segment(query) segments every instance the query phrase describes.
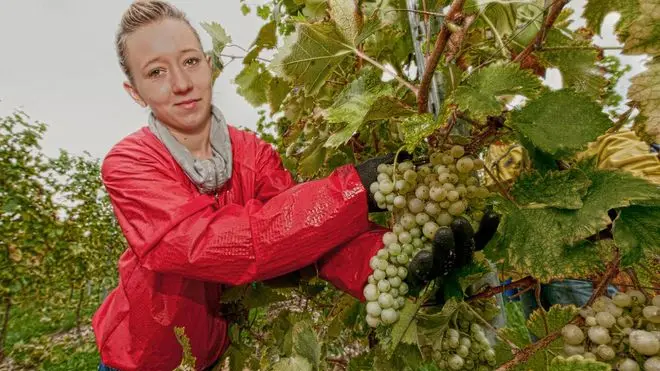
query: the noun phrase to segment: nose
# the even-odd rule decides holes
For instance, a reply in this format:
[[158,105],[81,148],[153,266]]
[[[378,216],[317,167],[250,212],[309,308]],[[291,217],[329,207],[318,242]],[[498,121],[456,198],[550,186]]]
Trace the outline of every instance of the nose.
[[171,75],[171,79],[172,91],[176,94],[184,94],[191,90],[193,86],[192,80],[188,74],[183,70],[179,68],[173,68]]

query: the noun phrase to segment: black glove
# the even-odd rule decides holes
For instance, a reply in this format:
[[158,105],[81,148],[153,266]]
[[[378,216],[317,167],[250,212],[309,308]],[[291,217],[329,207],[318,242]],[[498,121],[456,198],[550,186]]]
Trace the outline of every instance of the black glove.
[[[377,182],[378,173],[377,169],[380,164],[392,164],[394,161],[395,153],[388,153],[388,154],[370,159],[355,166],[364,187],[367,191],[368,203],[369,212],[379,212],[384,210],[379,208],[370,191],[370,186],[373,182]],[[400,151],[396,162],[401,162],[412,159],[412,157],[408,152]]]
[[432,240],[433,252],[422,250],[414,256],[409,265],[409,270],[412,280],[420,283],[424,283],[439,277],[447,276],[452,270],[463,266],[471,262],[475,251],[481,251],[492,238],[497,230],[501,217],[493,211],[487,211],[482,218],[477,232],[475,233],[470,223],[463,217],[455,218],[450,227],[440,227]]

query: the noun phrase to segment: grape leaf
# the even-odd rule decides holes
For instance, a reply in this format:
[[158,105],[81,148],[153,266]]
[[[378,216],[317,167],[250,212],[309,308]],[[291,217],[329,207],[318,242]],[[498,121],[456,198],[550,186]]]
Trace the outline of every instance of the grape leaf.
[[603,230],[611,221],[608,215],[608,209],[628,206],[632,204],[646,204],[651,205],[660,203],[660,190],[657,186],[623,171],[603,170],[595,169],[593,162],[580,163],[580,168],[592,183],[582,200],[583,204],[582,208],[574,210],[551,208],[534,209],[520,208],[509,201],[502,199],[496,202],[495,207],[503,216],[497,235],[487,247],[486,254],[505,255],[507,263],[544,281],[549,279],[583,274],[602,265],[596,252],[599,245],[582,240]]
[[613,370],[609,364],[587,359],[580,360],[574,359],[567,359],[561,356],[556,356],[552,361],[550,365],[549,371],[608,371]]
[[409,117],[402,121],[400,125],[400,130],[402,131],[407,150],[411,152],[427,137],[433,133],[434,131],[442,126],[442,121],[436,120],[432,114],[428,113],[424,114],[417,114]]
[[[569,305],[565,306],[557,304],[552,306],[546,314],[544,310],[538,309],[531,314],[527,322],[527,326],[534,336],[538,338],[542,338],[551,333],[559,330],[571,321],[579,311],[579,308],[573,305]],[[545,324],[547,320],[547,331]]]
[[229,359],[229,371],[243,371],[247,362],[247,360],[251,357],[255,350],[252,348],[243,344],[237,344],[232,342],[223,356]]
[[[647,136],[651,136],[652,141],[660,144],[660,62],[650,63],[647,70],[637,75],[630,80],[632,84],[628,91],[628,98],[638,103],[640,110],[640,115],[638,116],[636,125],[640,126]],[[646,135],[639,135],[643,137]]]
[[310,21],[315,21],[320,20],[324,18],[326,14],[327,4],[327,0],[304,0],[305,6],[303,9],[303,15]]
[[565,171],[549,171],[544,174],[538,172],[526,173],[517,180],[511,192],[511,194],[518,204],[533,208],[539,208],[548,206],[567,209],[580,209],[583,205],[582,200],[591,184],[590,180],[583,172],[578,169],[573,168]]
[[628,31],[629,35],[624,44],[623,54],[645,54],[656,55],[660,54],[660,0],[639,0],[639,16],[634,19],[631,23]]
[[605,132],[611,126],[611,122],[600,106],[583,94],[576,93],[568,88],[547,93],[530,102],[521,109],[512,112],[511,120],[515,130],[540,150],[558,158],[570,156],[584,148],[589,143]]
[[323,142],[321,139],[317,138],[309,145],[305,151],[304,151],[298,166],[298,170],[301,175],[309,177],[318,173],[325,161],[327,149],[323,147]]
[[415,318],[415,316],[422,304],[422,300],[417,300],[417,304],[409,299],[407,299],[403,308],[399,309],[399,320],[393,325],[389,343],[385,344],[386,353],[388,357],[392,355],[399,345],[400,342],[404,343],[417,345],[417,324]]
[[374,356],[373,352],[365,352],[356,357],[351,358],[348,364],[348,371],[372,371],[374,368]]
[[[521,303],[519,302],[507,302],[505,305],[506,319],[506,327],[497,329],[499,336],[507,339],[521,349],[532,343],[526,326],[526,322]],[[497,364],[501,364],[513,358],[512,350],[505,341],[499,341],[494,344],[494,349],[496,353],[496,360]],[[522,364],[515,368],[515,370],[523,370]]]
[[312,365],[304,357],[297,356],[290,357],[284,358],[273,364],[271,371],[313,371]]
[[[581,41],[576,39],[572,39],[563,32],[557,29],[551,29],[547,37],[545,44],[547,48],[537,53],[544,65],[558,68],[561,74],[564,87],[569,87],[578,92],[587,94],[594,98],[600,97],[609,82],[596,64],[600,58],[597,50],[589,48],[581,48],[590,46],[590,40]],[[572,49],[559,49],[563,47],[576,47]]]
[[215,22],[202,22],[201,25],[207,33],[211,36],[214,50],[214,53],[218,54],[221,53],[225,46],[233,41],[230,36],[229,36],[221,25]]
[[276,47],[277,45],[276,22],[272,21],[262,26],[255,40],[251,46],[253,47],[243,60],[243,64],[250,64],[258,57],[260,52],[264,49],[271,49]]
[[287,82],[283,79],[278,77],[273,77],[270,81],[266,93],[267,97],[270,107],[271,111],[271,115],[275,113],[279,110],[282,103],[288,94],[291,90],[291,88]]
[[237,86],[237,93],[245,98],[252,106],[256,107],[268,102],[266,92],[268,91],[263,87],[269,85],[271,77],[270,73],[265,69],[263,64],[258,62],[253,62],[245,67],[235,78],[234,82]]
[[419,337],[419,342],[421,346],[427,346],[431,347],[433,351],[438,352],[442,351],[442,342],[444,333],[450,324],[453,318],[455,318],[460,307],[459,303],[453,297],[445,302],[440,312],[428,314],[430,313],[419,312],[416,317],[417,321],[417,329]]
[[500,100],[502,96],[521,95],[528,97],[535,97],[541,88],[541,82],[538,77],[533,74],[528,70],[521,70],[518,65],[508,64],[492,64],[469,75],[463,84],[458,87],[454,93],[453,100],[461,110],[468,111],[472,117],[478,120],[482,120],[489,116],[499,115],[504,107],[504,103]]
[[357,38],[361,31],[361,26],[363,21],[360,15],[356,11],[356,4],[354,0],[329,0],[328,4],[330,8],[330,16],[335,21],[338,30],[346,40],[348,40],[352,45],[356,45]]
[[615,26],[617,33],[621,30],[628,30],[630,22],[636,18],[638,14],[638,5],[637,1],[623,0],[611,0],[607,1],[595,0],[589,0],[585,5],[583,15],[589,28],[597,34],[602,35],[601,31],[601,27],[605,17],[612,12],[617,12],[621,14],[621,18],[617,22]]
[[631,206],[622,210],[616,219],[613,224],[613,233],[616,244],[621,249],[622,259],[622,266],[629,266],[638,262],[643,258],[647,256],[660,255],[660,207],[651,207]]
[[346,143],[363,124],[370,121],[385,119],[413,114],[412,110],[392,96],[393,92],[392,86],[382,84],[377,74],[369,71],[352,82],[340,93],[335,102],[327,111],[327,120],[331,123],[347,123],[344,128],[330,136],[324,146],[330,148],[336,148]]
[[318,369],[320,361],[321,350],[321,346],[311,325],[307,321],[297,322],[293,325],[293,353],[306,359],[312,365],[313,369]]
[[351,52],[332,23],[318,23],[314,24],[304,23],[297,23],[295,32],[288,36],[284,42],[284,46],[280,48],[272,60],[269,66],[278,76],[287,78],[297,85],[302,84],[306,92],[316,95],[328,77],[334,70]]

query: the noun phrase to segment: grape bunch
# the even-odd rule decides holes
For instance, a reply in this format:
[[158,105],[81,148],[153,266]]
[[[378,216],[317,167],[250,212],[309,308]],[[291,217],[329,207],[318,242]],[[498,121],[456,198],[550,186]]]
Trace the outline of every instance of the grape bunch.
[[592,306],[583,308],[580,313],[586,323],[582,328],[573,324],[569,324],[562,328],[562,337],[564,345],[564,353],[568,356],[601,361],[611,364],[615,370],[626,371],[644,370],[651,371],[660,371],[660,295],[653,298],[651,303],[647,305],[646,298],[640,291],[632,290],[626,292],[620,292],[611,297],[601,296],[596,299]]
[[[464,221],[468,223],[466,216],[476,223],[484,217],[485,199],[490,193],[486,187],[480,186],[478,178],[473,174],[484,167],[483,161],[466,155],[463,146],[453,146],[450,150],[431,153],[428,163],[416,165],[411,161],[405,161],[394,165],[379,164],[377,181],[371,184],[369,188],[379,208],[392,211],[395,222],[391,230],[383,235],[383,246],[370,261],[370,266],[373,270],[363,291],[367,304],[366,322],[372,327],[376,327],[380,324],[390,325],[396,322],[399,316],[398,311],[405,303],[405,297],[409,289],[408,284],[404,281],[409,274],[409,266],[411,259],[418,256],[429,255],[426,259],[416,259],[426,265],[433,264],[432,251],[432,242],[437,232],[447,230],[456,221]],[[417,263],[414,268],[415,272],[421,269]],[[420,270],[429,270],[428,266]]]
[[496,363],[496,355],[494,350],[491,346],[481,326],[471,320],[458,320],[461,325],[457,328],[449,328],[443,333],[442,350],[439,354],[434,355],[439,369],[444,370],[492,370]]

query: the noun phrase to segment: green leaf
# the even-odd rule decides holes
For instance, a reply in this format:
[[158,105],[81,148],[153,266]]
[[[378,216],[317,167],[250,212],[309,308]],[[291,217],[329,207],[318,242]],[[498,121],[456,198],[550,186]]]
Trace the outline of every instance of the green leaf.
[[503,96],[522,95],[528,97],[535,97],[541,88],[541,80],[528,70],[521,70],[518,65],[510,64],[493,64],[475,72],[467,77],[466,81],[457,88],[454,94],[453,99],[460,109],[468,112],[475,120],[483,120],[488,116],[494,116],[500,114],[504,107]]
[[314,175],[318,173],[322,166],[325,160],[327,149],[323,145],[323,141],[319,139],[313,141],[304,152],[298,165],[298,170],[301,175],[309,177]]
[[612,370],[611,366],[608,364],[592,360],[585,359],[581,360],[573,359],[567,359],[561,356],[556,356],[552,361],[550,365],[549,371],[608,371]]
[[517,180],[511,192],[511,194],[519,205],[523,205],[530,208],[534,208],[553,207],[567,209],[579,209],[583,206],[582,197],[584,197],[591,182],[587,176],[581,171],[575,168],[564,171],[550,171],[543,174],[538,172],[526,173]]
[[[526,326],[525,316],[522,309],[522,304],[519,302],[506,302],[504,310],[505,308],[507,322],[506,323],[507,327],[497,329],[498,334],[514,343],[518,348],[523,348],[531,343],[529,332]],[[496,358],[497,364],[501,364],[513,358],[512,351],[508,344],[502,341],[499,341],[493,346],[496,353]]]
[[425,114],[416,114],[407,118],[401,122],[400,129],[403,134],[407,150],[411,152],[427,137],[431,135],[436,130],[442,126],[442,121],[436,120],[432,114],[427,113]]
[[282,103],[291,90],[291,88],[287,82],[283,79],[278,77],[274,77],[269,81],[268,89],[266,93],[267,97],[270,107],[271,111],[271,115],[279,111]]
[[651,136],[652,141],[656,143],[660,143],[660,88],[660,62],[655,61],[648,66],[647,70],[635,76],[631,80],[631,85],[628,91],[628,98],[639,105],[640,113],[637,119],[636,125],[641,125],[645,134]]
[[305,321],[294,323],[293,330],[293,352],[298,356],[305,358],[314,369],[318,369],[320,361],[321,350],[321,346],[313,329],[310,323]]
[[[573,305],[563,306],[558,304],[552,306],[547,313],[540,309],[537,310],[531,314],[527,322],[527,326],[534,336],[541,338],[551,333],[559,330],[571,321],[579,312],[579,308]],[[546,321],[547,323],[547,331],[546,328]]]
[[622,258],[622,266],[629,266],[635,264],[645,257],[660,255],[660,207],[651,207],[631,206],[621,210],[613,225],[613,233],[616,244],[621,250]]
[[253,62],[245,67],[235,78],[234,82],[237,86],[237,93],[245,98],[252,106],[256,107],[268,102],[266,92],[267,92],[266,88],[270,82],[271,76],[261,63],[257,62]]
[[[600,60],[599,50],[583,48],[591,46],[590,40],[581,41],[576,39],[572,39],[563,32],[557,29],[553,29],[549,32],[545,43],[546,49],[536,52],[543,64],[549,67],[554,67],[558,68],[561,74],[564,88],[568,87],[580,93],[584,93],[595,99],[600,97],[603,93],[608,83],[608,81],[596,63]],[[575,47],[572,49],[559,49],[563,47],[566,48]]]
[[400,309],[398,321],[392,326],[391,339],[390,343],[386,345],[386,355],[391,356],[400,344],[398,343],[404,343],[417,345],[417,324],[415,318],[415,316],[421,306],[422,300],[417,300],[416,304],[408,298],[403,308]]
[[624,44],[623,54],[643,54],[656,55],[660,54],[660,0],[639,0],[639,16],[631,22],[628,33],[629,35]]
[[602,112],[601,107],[586,96],[567,89],[550,92],[530,102],[523,108],[512,113],[512,124],[517,132],[527,139],[537,148],[555,157],[560,158],[570,156],[584,148],[589,143],[605,132],[612,125],[606,114]]
[[376,73],[369,71],[352,82],[340,93],[335,102],[327,111],[327,121],[331,123],[347,123],[344,128],[330,136],[324,146],[330,148],[336,148],[346,143],[363,124],[369,121],[385,119],[412,114],[411,110],[397,99],[390,96],[393,92],[392,86],[383,84]]
[[304,0],[305,6],[303,9],[303,15],[310,21],[316,21],[320,20],[324,18],[326,14],[327,4],[327,0]]
[[356,11],[356,4],[354,0],[329,0],[328,4],[330,8],[330,15],[337,26],[338,31],[341,33],[345,40],[349,41],[352,45],[356,45],[357,38],[361,31],[361,26],[363,21],[361,16]]
[[623,0],[611,0],[607,1],[595,0],[588,0],[584,9],[583,16],[586,20],[587,26],[597,34],[602,35],[601,31],[601,27],[605,17],[612,12],[617,12],[621,14],[621,18],[617,22],[616,28],[617,32],[622,29],[629,29],[629,23],[636,18],[638,11],[638,5],[637,1]]
[[365,352],[356,357],[351,358],[348,364],[348,371],[372,371],[374,368],[374,352]]
[[657,186],[623,171],[602,170],[593,168],[594,163],[582,163],[580,168],[592,183],[582,200],[583,204],[582,208],[574,210],[550,208],[536,209],[520,208],[503,199],[496,203],[495,208],[503,215],[497,236],[487,248],[485,253],[506,257],[506,263],[543,281],[562,277],[583,275],[602,266],[597,249],[598,245],[582,241],[604,229],[611,223],[608,213],[609,209],[629,206],[633,204],[657,205],[660,200],[660,190]]
[[314,95],[318,92],[334,69],[351,53],[343,39],[332,23],[319,23],[315,24],[299,23],[295,25],[297,30],[285,40],[284,45],[276,54],[270,64],[270,68],[280,76],[288,79],[297,85],[303,85],[306,92]]
[[252,348],[243,344],[231,343],[224,356],[229,358],[229,371],[243,371],[249,358],[253,355],[255,350]]
[[297,356],[290,357],[284,358],[274,364],[273,365],[271,371],[311,371],[313,370],[312,366],[308,360],[302,357]]
[[253,47],[243,60],[243,64],[249,64],[253,62],[258,57],[260,52],[264,49],[271,49],[277,46],[276,22],[272,21],[267,23],[263,26],[261,28],[255,40],[251,46]]
[[421,346],[430,347],[433,351],[438,352],[442,351],[442,342],[444,333],[452,321],[456,316],[461,305],[453,297],[445,302],[440,312],[428,314],[430,313],[419,312],[416,317],[417,321],[417,329],[419,336],[419,341]]
[[214,52],[216,55],[221,53],[225,46],[233,41],[230,36],[229,36],[221,25],[215,22],[202,22],[201,25],[207,33],[211,36],[214,48]]
[[250,13],[251,9],[250,8],[247,4],[242,4],[240,10],[241,8],[241,11],[244,16]]

